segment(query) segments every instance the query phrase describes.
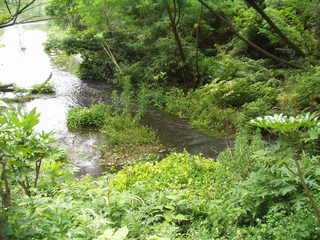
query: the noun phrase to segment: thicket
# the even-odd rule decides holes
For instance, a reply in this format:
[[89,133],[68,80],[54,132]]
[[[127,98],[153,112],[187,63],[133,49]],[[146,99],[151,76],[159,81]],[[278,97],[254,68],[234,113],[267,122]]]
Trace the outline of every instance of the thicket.
[[196,127],[214,135],[226,136],[235,133],[237,127],[253,117],[280,112],[296,114],[304,109],[315,110],[318,100],[317,92],[320,25],[319,20],[319,3],[315,1],[282,0],[248,1],[244,0],[228,1],[177,0],[149,1],[90,1],[77,0],[72,2],[68,1],[50,1],[47,10],[48,14],[58,18],[55,23],[66,29],[67,36],[48,40],[47,49],[61,49],[70,54],[81,54],[84,60],[80,68],[80,77],[87,79],[93,79],[115,83],[123,87],[131,85],[131,90],[140,102],[158,107],[188,119]]
[[[318,212],[320,199],[319,190],[319,158],[314,148],[310,148],[319,133],[319,121],[314,115],[308,115],[293,117],[278,116],[255,119],[252,124],[273,130],[284,140],[274,144],[269,144],[263,141],[260,135],[251,136],[244,132],[238,134],[234,147],[227,149],[219,155],[215,161],[199,156],[192,156],[187,153],[172,154],[159,162],[155,159],[150,158],[125,168],[118,173],[94,179],[87,177],[80,179],[74,178],[65,164],[63,155],[51,152],[43,161],[37,188],[33,187],[31,196],[26,195],[23,188],[13,187],[10,207],[1,207],[1,218],[6,219],[2,234],[9,239],[94,239],[98,240],[141,239],[157,240],[172,239],[264,239],[283,240],[287,239],[316,240],[320,233]],[[21,163],[22,148],[16,148],[12,156],[16,163]],[[285,144],[299,144],[301,140],[308,140],[297,151],[293,148],[287,148]],[[313,195],[308,195],[304,186]]]
[[[316,0],[235,0],[231,1],[177,0],[150,1],[108,0],[58,0],[48,2],[47,11],[66,32],[66,37],[52,38],[47,44],[47,50],[63,50],[68,54],[81,54],[83,61],[80,68],[81,78],[113,82],[123,87],[129,100],[136,99],[143,109],[148,103],[189,120],[194,126],[214,135],[232,135],[238,130],[233,146],[220,153],[215,161],[186,153],[172,154],[159,162],[157,158],[149,157],[114,174],[95,179],[88,178],[74,179],[67,168],[63,168],[62,153],[53,155],[37,134],[35,139],[33,131],[20,131],[22,126],[13,112],[1,119],[0,144],[4,145],[0,161],[2,168],[0,222],[1,237],[12,239],[146,239],[150,240],[181,239],[227,239],[318,240],[320,235],[320,214],[319,121],[317,115],[319,100],[320,3]],[[133,115],[114,113],[100,104],[89,108],[77,108],[69,111],[68,122],[71,128],[92,127],[102,129],[120,144],[128,144],[129,135],[122,134],[139,126]],[[11,206],[7,207],[6,165],[9,160],[11,174],[17,174],[16,169],[23,168],[24,175],[8,179],[13,187]],[[32,187],[30,197],[23,188],[26,178],[38,181],[38,188]],[[43,175],[32,174],[47,153],[47,165],[43,164]],[[33,112],[32,122],[31,127],[36,123],[37,115]],[[21,115],[21,119],[29,119],[28,115]],[[242,131],[248,127],[250,133]],[[255,132],[259,127],[262,133]]]

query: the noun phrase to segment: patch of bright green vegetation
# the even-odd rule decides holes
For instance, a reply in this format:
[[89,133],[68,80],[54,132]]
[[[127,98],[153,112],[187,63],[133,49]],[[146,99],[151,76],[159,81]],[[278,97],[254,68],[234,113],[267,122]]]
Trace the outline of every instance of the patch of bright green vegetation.
[[29,94],[21,96],[17,96],[13,98],[1,98],[0,100],[1,100],[7,103],[25,103],[41,97],[41,95]]
[[70,109],[67,115],[67,127],[73,130],[90,128],[99,129],[103,127],[107,120],[107,116],[110,109],[106,106],[103,104],[96,104],[89,107],[77,107]]
[[140,145],[149,144],[157,142],[156,136],[153,130],[148,127],[144,126],[139,123],[139,119],[132,114],[126,111],[118,110],[113,109],[103,104],[95,104],[90,107],[78,107],[70,109],[67,116],[67,124],[69,128],[74,130],[81,129],[99,129],[106,134],[109,139],[113,145]]
[[107,148],[100,148],[103,153],[103,160],[107,165],[115,167],[121,167],[139,161],[143,161],[146,157],[157,156],[163,152],[167,152],[167,148],[161,145],[159,142],[155,132],[150,128],[139,123],[139,118],[126,110],[117,110],[102,104],[95,104],[90,107],[84,108],[78,107],[69,110],[67,117],[67,125],[72,130],[83,130],[92,129],[100,131],[105,134],[110,144]]
[[124,112],[122,113],[117,113],[110,116],[109,117],[107,122],[103,128],[103,132],[109,137],[113,145],[144,145],[151,144],[157,142],[156,134],[150,127],[144,126],[139,123],[139,119],[135,118],[131,113]]
[[52,83],[49,82],[51,81],[45,81],[44,83],[33,85],[30,91],[31,94],[54,94],[55,92],[54,87]]
[[[37,195],[27,198],[18,190],[15,196],[16,207],[7,211],[10,233],[13,239],[21,240],[31,236],[35,240],[48,238],[63,239],[147,239],[152,240],[156,239],[203,240],[208,239],[227,240],[240,239],[317,240],[319,231],[314,213],[297,180],[278,159],[277,146],[271,146],[263,142],[258,135],[253,138],[241,133],[237,138],[235,148],[226,149],[215,161],[199,156],[192,156],[187,153],[172,154],[160,162],[152,161],[152,159],[129,166],[116,174],[95,179],[88,178],[76,179],[64,176],[69,171],[60,169],[60,174],[47,172],[41,178],[41,187],[37,191]],[[319,186],[317,160],[305,155],[304,167],[313,166],[308,173],[308,181],[311,181],[315,200],[319,203],[319,195],[315,191]],[[123,238],[104,237],[117,233]],[[288,160],[288,168],[293,167]],[[56,180],[60,184],[51,184]],[[50,178],[50,184],[46,183]]]

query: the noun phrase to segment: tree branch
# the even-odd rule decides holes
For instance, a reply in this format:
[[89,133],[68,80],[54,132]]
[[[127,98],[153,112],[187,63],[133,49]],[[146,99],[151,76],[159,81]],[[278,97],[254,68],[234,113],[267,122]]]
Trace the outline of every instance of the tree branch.
[[226,17],[217,12],[211,7],[203,0],[198,0],[204,7],[208,9],[211,13],[212,14],[218,17],[221,21],[225,23],[236,36],[261,53],[267,57],[268,57],[280,63],[293,67],[293,68],[304,69],[303,67],[290,62],[283,59],[274,55],[261,47],[248,39],[238,32],[237,30],[231,21]]
[[287,44],[293,48],[298,55],[305,57],[305,55],[303,51],[294,43],[280,30],[272,20],[255,1],[251,0],[245,0],[248,4],[258,12],[265,21],[269,24],[271,28],[275,33],[279,35],[279,37],[283,39],[285,42]]

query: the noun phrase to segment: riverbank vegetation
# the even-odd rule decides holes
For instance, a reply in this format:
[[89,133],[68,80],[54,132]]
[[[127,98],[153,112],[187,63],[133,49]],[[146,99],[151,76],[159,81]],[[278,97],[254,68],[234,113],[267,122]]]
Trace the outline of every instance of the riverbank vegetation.
[[165,147],[160,143],[156,133],[154,130],[147,126],[140,124],[140,116],[139,112],[135,114],[131,113],[128,108],[119,109],[119,105],[110,106],[101,103],[86,107],[78,107],[70,109],[67,116],[67,126],[72,131],[97,131],[103,133],[109,142],[107,149],[102,149],[104,156],[102,161],[109,166],[116,169],[150,157],[157,159],[164,153],[169,151],[169,147]]
[[[23,188],[13,187],[11,207],[2,209],[2,216],[6,219],[5,232],[12,239],[99,239],[284,239],[318,239],[319,231],[318,220],[297,175],[291,173],[296,169],[293,161],[288,156],[284,161],[282,157],[295,152],[285,148],[285,152],[279,151],[278,145],[267,144],[257,135],[253,137],[241,132],[237,138],[235,147],[226,149],[215,161],[199,156],[191,156],[187,153],[172,154],[159,162],[150,158],[128,167],[113,175],[106,175],[97,179],[89,178],[75,179],[66,167],[60,168],[65,164],[60,154],[46,158],[39,180],[39,186],[32,188],[32,196],[25,195]],[[315,202],[319,202],[318,158],[310,152],[303,152],[298,161],[306,175],[305,180]]]
[[[156,133],[140,124],[139,118],[146,107],[156,107],[187,120],[195,127],[208,134],[234,139],[234,144],[223,151],[214,159],[191,155],[186,152],[170,154],[160,161],[155,154],[147,154],[115,173],[108,173],[97,179],[86,177],[79,179],[74,178],[62,152],[51,147],[49,134],[38,135],[32,130],[38,119],[36,112],[19,115],[14,111],[2,109],[0,140],[1,185],[0,236],[4,239],[84,239],[105,240],[134,239],[163,240],[172,239],[189,240],[194,239],[241,240],[318,240],[320,235],[320,188],[319,133],[320,40],[319,2],[315,0],[239,0],[213,1],[197,0],[131,1],[127,0],[48,1],[47,12],[65,32],[49,39],[46,45],[48,51],[62,51],[67,55],[81,54],[82,60],[78,74],[82,79],[108,82],[121,86],[125,100],[116,108],[99,104],[84,108],[74,108],[69,111],[67,121],[69,129],[94,129],[104,132],[114,146],[135,158],[134,152],[157,141]],[[136,104],[140,107],[137,115],[129,111],[129,104]],[[116,158],[123,158],[119,150]]]
[[80,68],[80,76],[84,78],[112,82],[124,87],[130,85],[134,95],[141,101],[173,113],[189,120],[193,126],[212,135],[227,136],[235,133],[238,126],[255,117],[275,113],[295,114],[306,109],[317,110],[317,90],[319,45],[318,3],[314,1],[261,1],[258,6],[271,20],[276,26],[270,25],[252,6],[252,1],[237,0],[214,3],[202,1],[160,1],[156,3],[149,1],[137,1],[133,3],[126,1],[94,1],[89,4],[80,0],[71,4],[67,1],[56,3],[52,1],[48,8],[48,13],[59,18],[56,23],[67,30],[67,36],[51,38],[46,46],[51,49],[59,48],[70,54],[81,54],[83,61]]

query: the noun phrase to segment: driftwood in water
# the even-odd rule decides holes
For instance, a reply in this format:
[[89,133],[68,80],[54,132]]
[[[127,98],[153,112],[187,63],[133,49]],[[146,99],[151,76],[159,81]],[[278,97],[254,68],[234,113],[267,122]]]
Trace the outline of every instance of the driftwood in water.
[[7,84],[5,85],[0,85],[0,92],[12,92],[16,91],[16,87],[12,84]]
[[[25,89],[18,88],[13,84],[7,84],[3,85],[0,85],[0,92],[26,92],[29,90]],[[46,80],[43,84],[44,85],[48,83],[51,79],[53,75],[52,71]]]
[[53,75],[53,73],[51,72],[47,79],[44,83],[44,84],[48,83],[51,79]]

